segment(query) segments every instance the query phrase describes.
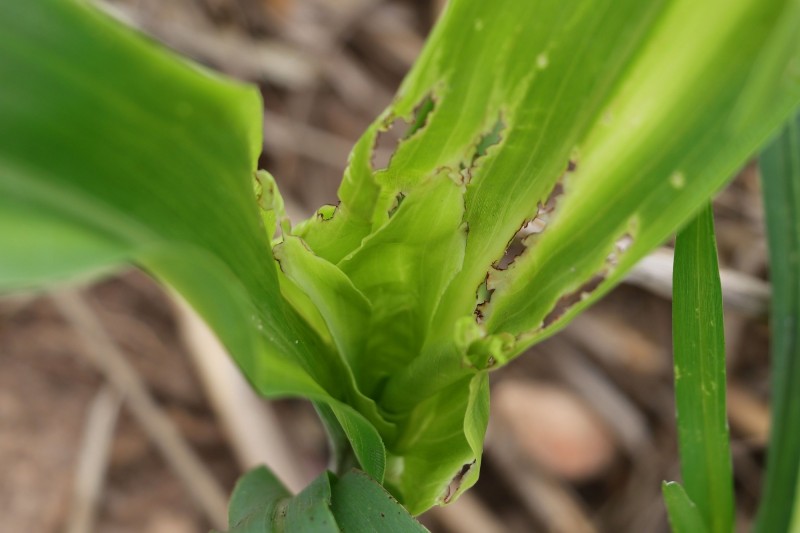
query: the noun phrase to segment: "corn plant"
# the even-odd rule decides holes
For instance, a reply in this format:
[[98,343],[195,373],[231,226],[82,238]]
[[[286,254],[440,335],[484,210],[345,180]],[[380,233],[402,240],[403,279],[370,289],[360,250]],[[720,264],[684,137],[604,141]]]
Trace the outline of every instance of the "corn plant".
[[[679,229],[781,128],[800,103],[800,3],[796,0],[739,0],[451,1],[390,106],[369,127],[352,150],[335,206],[323,206],[305,222],[290,224],[275,179],[255,166],[261,147],[261,101],[256,89],[218,76],[178,58],[83,3],[69,0],[4,1],[0,12],[0,291],[20,290],[95,275],[131,262],[180,293],[216,332],[255,389],[266,397],[302,397],[312,400],[333,441],[335,466],[294,499],[267,470],[259,469],[243,477],[231,504],[231,531],[302,531],[325,524],[326,530],[411,530],[422,528],[380,493],[381,484],[413,515],[454,500],[477,480],[489,408],[488,375],[552,334],[616,285],[637,261]],[[684,461],[704,467],[683,487],[668,484],[664,491],[676,531],[732,529],[729,459],[704,468],[712,456],[697,449],[706,443],[681,439]],[[679,414],[685,421],[713,425],[716,446],[727,449],[723,404],[717,394],[713,422],[694,415],[691,402],[683,404],[679,379]],[[724,363],[719,362],[719,323],[697,334],[713,343],[711,379],[724,401]],[[404,129],[386,168],[374,164],[375,142],[390,128]],[[792,478],[776,489],[789,506],[797,499],[797,446],[790,436],[782,450],[794,468]],[[709,251],[709,219],[707,213],[685,231]],[[677,273],[689,280],[715,270],[707,254]],[[676,367],[690,374],[698,359],[677,354]],[[775,432],[788,431],[793,402]],[[784,399],[795,380],[778,388]],[[728,487],[709,493],[704,485]]]

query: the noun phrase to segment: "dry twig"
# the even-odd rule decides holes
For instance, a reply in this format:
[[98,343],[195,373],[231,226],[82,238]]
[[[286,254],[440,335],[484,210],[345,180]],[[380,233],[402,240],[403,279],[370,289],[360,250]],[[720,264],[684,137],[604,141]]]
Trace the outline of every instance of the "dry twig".
[[127,405],[148,436],[162,454],[168,464],[183,483],[187,490],[214,527],[222,529],[226,526],[227,497],[217,481],[190,447],[171,420],[159,407],[134,369],[109,335],[96,315],[80,293],[74,290],[65,290],[52,295],[53,300],[59,310],[73,325],[83,347],[82,352],[124,399]]
[[486,453],[515,491],[529,512],[544,522],[546,532],[594,533],[597,531],[577,499],[564,484],[543,474],[537,467],[526,461],[519,461],[522,456],[511,437],[501,434],[494,434],[489,437],[486,448]]
[[277,419],[270,406],[258,397],[243,377],[224,348],[202,319],[179,296],[173,298],[181,325],[182,334],[212,406],[226,433],[241,467],[246,470],[261,464],[267,465],[292,492],[299,492],[308,481],[298,468],[299,462],[286,439]]
[[[748,275],[739,272],[726,269],[720,269],[723,297],[723,302],[726,308],[736,311],[747,317],[760,318],[766,316],[769,307],[770,287],[766,282]],[[671,250],[663,248],[654,252],[640,261],[631,271],[625,279],[628,283],[639,286],[670,300],[672,296],[672,272],[673,254]]]
[[78,460],[71,511],[66,529],[67,533],[90,533],[96,519],[97,507],[103,487],[110,451],[122,401],[119,395],[108,386],[104,386],[97,394],[90,406],[83,434],[81,451]]

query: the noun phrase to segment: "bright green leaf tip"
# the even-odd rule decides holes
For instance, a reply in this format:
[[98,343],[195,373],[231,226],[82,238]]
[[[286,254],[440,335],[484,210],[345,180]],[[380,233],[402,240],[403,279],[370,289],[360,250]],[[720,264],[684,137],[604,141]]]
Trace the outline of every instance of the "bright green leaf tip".
[[673,533],[709,533],[701,514],[694,502],[693,503],[680,483],[664,481],[662,485],[662,491],[665,503],[668,513],[669,522]]

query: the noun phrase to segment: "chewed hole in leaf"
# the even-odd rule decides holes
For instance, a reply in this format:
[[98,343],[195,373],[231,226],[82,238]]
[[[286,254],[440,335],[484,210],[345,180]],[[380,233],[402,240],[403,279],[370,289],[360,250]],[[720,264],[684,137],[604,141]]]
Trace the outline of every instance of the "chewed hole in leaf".
[[476,291],[476,306],[474,312],[477,324],[483,322],[484,316],[484,308],[490,303],[494,289],[489,289],[488,285],[489,281],[489,274],[487,273],[486,277]]
[[406,196],[402,191],[396,195],[394,202],[388,212],[389,217],[393,216],[399,208]]
[[473,461],[462,466],[458,473],[453,478],[446,488],[441,500],[442,502],[446,504],[451,502],[453,497],[457,494],[465,476],[477,462],[473,460]]
[[492,265],[497,270],[505,270],[509,268],[515,260],[525,252],[531,242],[529,237],[539,235],[545,230],[556,207],[557,201],[564,192],[563,184],[560,180],[556,184],[546,200],[542,203],[539,203],[536,215],[532,218],[524,221],[519,229],[508,243],[504,255]]
[[496,121],[490,130],[480,135],[475,146],[474,151],[469,160],[461,163],[460,172],[465,184],[471,181],[475,168],[480,164],[481,160],[488,155],[489,149],[500,144],[503,139],[502,134],[506,126],[501,116]]
[[632,219],[628,225],[628,230],[615,240],[611,251],[607,256],[605,260],[605,267],[598,273],[576,290],[565,295],[560,298],[552,310],[544,318],[542,327],[546,328],[558,320],[574,305],[589,297],[596,290],[615,268],[623,254],[629,250],[634,244],[634,236],[636,225],[636,220]]
[[601,273],[594,276],[588,281],[579,287],[578,289],[563,296],[557,301],[554,307],[545,317],[543,321],[543,327],[547,328],[558,320],[574,305],[588,298],[600,285],[606,278],[606,273]]
[[606,259],[607,264],[613,267],[616,267],[622,254],[623,254],[633,245],[634,239],[632,234],[627,232],[615,241],[613,249]]
[[479,141],[476,147],[476,151],[474,160],[478,158],[483,157],[487,154],[489,148],[500,143],[502,139],[501,134],[506,127],[501,116],[495,123],[492,130],[482,136]]
[[[565,190],[562,178],[557,181],[544,203],[540,204],[537,216],[541,217],[539,218],[549,217],[555,210],[558,202]],[[547,221],[547,218],[544,219]]]
[[523,242],[524,235],[522,232],[524,228],[528,226],[529,222],[525,222],[520,230],[514,236],[507,246],[504,255],[492,265],[497,270],[507,270],[515,260],[525,252],[526,248]]
[[429,94],[417,105],[411,118],[389,116],[383,126],[379,131],[376,137],[371,161],[373,170],[377,172],[388,168],[392,158],[400,143],[423,129],[427,124],[431,113],[435,108],[435,99]]
[[372,167],[376,172],[388,168],[398,144],[409,127],[409,123],[399,117],[391,121],[385,129],[380,130],[376,138],[372,156]]
[[416,108],[414,112],[414,120],[410,125],[403,138],[405,139],[409,138],[426,125],[427,125],[430,114],[435,109],[435,101],[432,95],[428,95]]

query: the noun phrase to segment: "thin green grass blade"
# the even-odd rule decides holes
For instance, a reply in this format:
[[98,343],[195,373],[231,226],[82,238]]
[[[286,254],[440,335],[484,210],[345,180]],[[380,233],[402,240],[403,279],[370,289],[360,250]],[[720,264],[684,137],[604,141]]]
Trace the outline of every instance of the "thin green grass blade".
[[772,367],[772,420],[770,442],[767,455],[767,472],[756,531],[763,533],[788,530],[793,510],[796,517],[800,510],[800,409],[800,116],[790,121],[776,140],[761,156],[762,186],[765,204],[772,290],[771,317],[772,343],[771,347]]
[[684,487],[689,499],[696,505],[705,525],[710,533],[730,533],[733,528],[734,506],[732,470],[726,408],[726,381],[722,300],[712,210],[709,204],[677,235],[673,276],[673,343],[676,407],[681,467]]
[[706,533],[708,532],[702,516],[696,505],[690,499],[681,485],[676,482],[663,482],[662,487],[662,491],[668,514],[670,526],[673,533]]

